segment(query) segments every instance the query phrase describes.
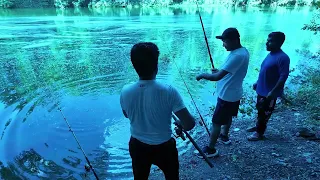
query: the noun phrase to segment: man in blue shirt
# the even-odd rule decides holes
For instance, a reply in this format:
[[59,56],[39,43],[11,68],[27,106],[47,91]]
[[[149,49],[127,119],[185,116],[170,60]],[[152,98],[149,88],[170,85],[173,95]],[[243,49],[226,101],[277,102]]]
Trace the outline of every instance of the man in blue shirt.
[[267,123],[270,118],[275,106],[277,98],[282,95],[284,86],[289,74],[289,70],[290,60],[289,56],[281,50],[281,46],[282,46],[285,40],[285,34],[281,32],[273,32],[269,34],[266,45],[267,51],[271,51],[264,60],[261,65],[258,81],[253,85],[253,89],[257,91],[257,100],[256,107],[258,111],[258,114],[256,126],[251,128],[247,129],[248,132],[256,132],[247,138],[250,141],[255,141],[262,140],[267,126]]

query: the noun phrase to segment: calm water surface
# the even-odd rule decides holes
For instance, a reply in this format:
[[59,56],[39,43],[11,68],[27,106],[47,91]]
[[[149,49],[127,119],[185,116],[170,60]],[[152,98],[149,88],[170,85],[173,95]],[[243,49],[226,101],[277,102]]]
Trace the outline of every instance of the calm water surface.
[[[5,10],[0,11],[0,129],[0,177],[7,179],[86,179],[84,170],[85,160],[62,117],[58,109],[59,104],[100,177],[108,179],[132,179],[131,160],[128,152],[129,122],[122,114],[119,102],[119,93],[124,84],[138,80],[129,58],[130,48],[139,41],[153,41],[159,46],[161,52],[158,80],[172,84],[178,88],[189,108],[198,116],[176,67],[176,63],[189,87],[203,115],[209,114],[209,109],[215,102],[215,83],[201,81],[197,82],[194,78],[199,72],[210,71],[210,63],[198,15],[194,7],[175,9],[170,8],[152,9],[108,9],[93,11],[87,9],[59,11],[53,9]],[[243,9],[217,7],[201,9],[203,20],[215,63],[218,68],[223,62],[227,54],[222,46],[222,42],[213,38],[229,26],[237,27],[240,31],[243,45],[250,51],[251,56],[248,74],[245,80],[245,93],[249,100],[246,102],[252,102],[255,93],[250,89],[252,83],[256,81],[258,70],[263,59],[266,55],[265,44],[268,34],[272,31],[282,31],[286,33],[287,39],[283,48],[291,58],[291,69],[295,69],[301,57],[296,53],[296,49],[316,49],[319,44],[312,34],[301,30],[302,25],[311,19],[312,11],[304,8],[298,9],[288,8],[266,9],[253,8]],[[178,139],[178,144],[180,155],[192,147],[190,143],[182,143]],[[191,133],[195,138],[205,131],[199,126]],[[89,178],[93,178],[92,173],[88,173]],[[205,119],[210,123],[210,116]]]

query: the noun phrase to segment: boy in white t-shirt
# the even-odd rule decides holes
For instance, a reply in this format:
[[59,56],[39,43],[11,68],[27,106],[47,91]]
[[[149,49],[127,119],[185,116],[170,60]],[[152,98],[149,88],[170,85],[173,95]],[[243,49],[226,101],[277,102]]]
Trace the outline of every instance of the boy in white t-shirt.
[[151,42],[137,43],[131,48],[131,61],[136,71],[139,76],[139,80],[133,84],[125,85],[121,92],[120,101],[124,116],[130,119],[130,126],[131,138],[129,144],[129,150],[132,161],[133,174],[135,180],[147,180],[150,172],[151,164],[157,165],[164,173],[166,179],[179,180],[179,170],[178,153],[175,140],[172,136],[171,124],[172,112],[180,119],[180,123],[186,131],[191,130],[195,125],[195,120],[186,108],[180,95],[174,87],[156,81],[156,77],[158,70],[158,64],[159,50],[157,46]]
[[[196,78],[197,80],[204,79],[212,81],[218,81],[217,86],[217,90],[218,98],[217,103],[214,114],[212,120],[213,124],[212,129],[209,146],[203,148],[204,153],[209,157],[213,157],[218,156],[219,152],[215,149],[215,145],[218,139],[224,144],[228,144],[231,142],[228,137],[229,131],[232,121],[232,117],[237,116],[239,107],[243,92],[242,84],[247,72],[249,60],[249,53],[245,47],[242,47],[240,40],[240,34],[236,28],[229,28],[224,31],[222,35],[215,38],[223,40],[223,45],[230,53],[227,58],[220,71],[216,69],[212,70],[212,74],[201,74]],[[196,154],[200,156],[199,152]],[[223,127],[221,132],[221,126]]]

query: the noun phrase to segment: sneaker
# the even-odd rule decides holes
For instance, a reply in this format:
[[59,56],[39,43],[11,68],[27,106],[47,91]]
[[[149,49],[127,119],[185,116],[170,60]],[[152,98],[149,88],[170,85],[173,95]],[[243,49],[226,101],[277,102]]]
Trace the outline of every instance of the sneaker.
[[[209,158],[216,157],[220,154],[219,153],[215,148],[211,149],[210,147],[206,146],[202,149],[202,150],[205,155]],[[196,154],[199,158],[203,158],[203,156],[196,150],[195,152]]]
[[220,133],[218,141],[226,145],[230,144],[231,142],[229,139],[229,137],[221,134]]
[[257,130],[256,126],[248,128],[245,130],[248,132],[255,132]]
[[256,131],[255,133],[247,137],[248,141],[256,141],[263,140],[263,135],[259,135]]

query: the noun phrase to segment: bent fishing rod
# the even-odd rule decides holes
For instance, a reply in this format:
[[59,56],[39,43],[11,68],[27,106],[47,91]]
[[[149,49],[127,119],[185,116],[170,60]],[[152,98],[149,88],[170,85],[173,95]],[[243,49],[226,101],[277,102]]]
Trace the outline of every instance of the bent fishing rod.
[[[99,178],[96,173],[90,161],[85,153],[85,152],[79,142],[75,134],[70,125],[61,108],[58,103],[55,104],[57,105],[59,112],[60,112],[68,127],[70,132],[74,135],[73,136],[82,152],[87,162],[86,166],[85,164],[85,169],[88,173],[90,170],[91,169],[96,179],[97,180],[99,180]],[[50,90],[49,86],[45,83],[47,87],[48,87],[50,92],[53,93]],[[52,96],[53,98],[53,95]]]
[[197,7],[200,20],[202,27],[202,29],[203,31],[206,44],[210,59],[211,64],[213,69],[214,69],[214,65],[210,50],[207,38],[204,27],[202,19],[200,12],[200,9],[198,5],[198,0],[195,0]]
[[64,113],[63,113],[61,108],[58,105],[58,110],[59,110],[63,118],[67,124],[69,128],[69,130],[73,135],[73,136],[82,152],[88,164],[88,165],[85,166],[86,171],[89,171],[91,169],[96,179],[99,180],[99,179],[94,169],[85,153],[76,136],[73,130],[72,130],[70,125],[68,121],[64,115]]
[[172,115],[172,116],[176,123],[175,124],[177,127],[176,132],[179,138],[180,136],[184,142],[184,140],[186,140],[182,133],[179,131],[182,131],[187,137],[193,145],[198,151],[210,167],[212,168],[214,167],[212,163],[204,153],[193,139],[188,132],[183,129],[183,128],[179,123],[179,121],[177,117],[173,114]]
[[188,93],[189,94],[194,105],[200,117],[201,121],[202,124],[204,125],[207,132],[210,138],[210,133],[208,128],[198,108],[189,89],[179,69],[174,59],[172,59],[179,73],[184,84],[187,89]]

